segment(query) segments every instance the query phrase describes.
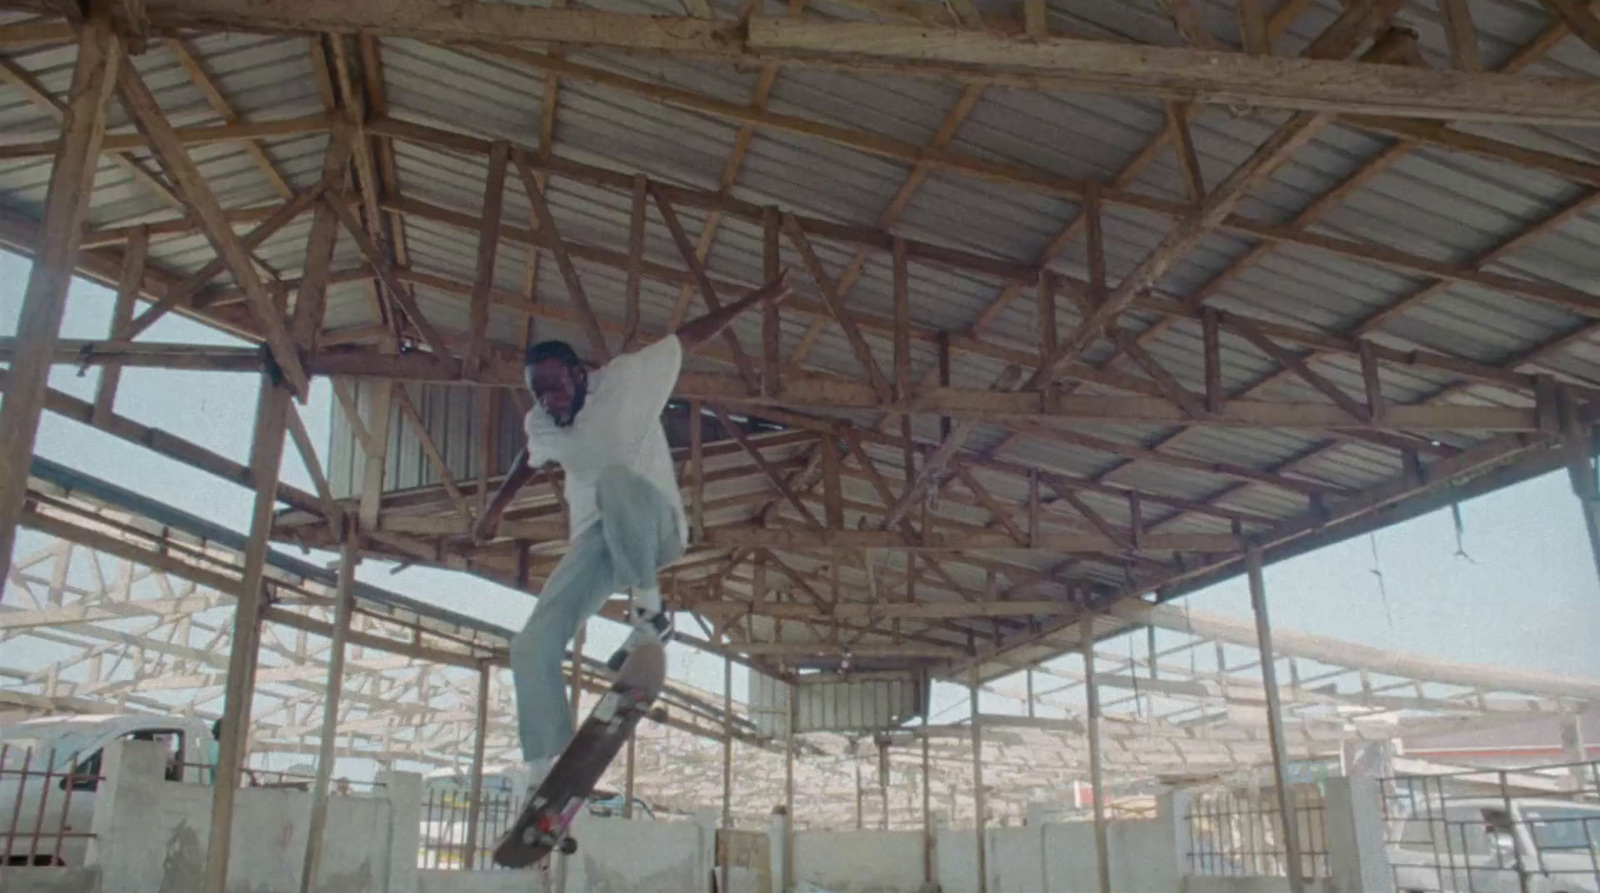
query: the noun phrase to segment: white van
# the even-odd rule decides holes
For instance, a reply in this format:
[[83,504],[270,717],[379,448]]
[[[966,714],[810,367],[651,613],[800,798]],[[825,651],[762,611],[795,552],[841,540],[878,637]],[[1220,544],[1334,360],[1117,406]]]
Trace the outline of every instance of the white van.
[[[1443,891],[1454,893],[1600,893],[1600,805],[1550,798],[1511,799],[1509,813],[1504,799],[1488,797],[1448,801],[1441,817],[1421,815],[1404,818],[1391,830],[1388,854],[1398,892]],[[1519,854],[1521,874],[1526,875],[1526,888],[1519,877]]]
[[[23,721],[0,728],[0,744],[5,772],[0,775],[0,853],[10,844],[3,863],[13,865],[84,864],[104,748],[114,740],[150,740],[165,743],[168,753],[168,779],[200,783],[210,783],[211,724],[199,718],[138,714],[109,714],[45,717]],[[54,773],[46,785],[45,769]]]

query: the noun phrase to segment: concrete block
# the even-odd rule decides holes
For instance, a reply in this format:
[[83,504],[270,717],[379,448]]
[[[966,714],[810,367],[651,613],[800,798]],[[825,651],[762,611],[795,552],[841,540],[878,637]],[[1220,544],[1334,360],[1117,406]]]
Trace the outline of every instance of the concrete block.
[[[418,890],[417,867],[417,856],[420,846],[422,778],[418,773],[387,770],[379,773],[377,780],[383,787],[377,789],[386,803],[388,825],[387,832],[388,862],[382,887],[387,893],[414,893]],[[329,827],[335,827],[330,820]]]

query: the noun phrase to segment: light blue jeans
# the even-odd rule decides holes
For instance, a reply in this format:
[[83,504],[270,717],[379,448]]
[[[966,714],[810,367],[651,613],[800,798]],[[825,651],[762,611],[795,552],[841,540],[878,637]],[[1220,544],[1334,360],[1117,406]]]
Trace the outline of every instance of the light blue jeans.
[[629,588],[657,588],[657,570],[682,554],[678,516],[661,492],[643,477],[620,465],[603,470],[595,487],[599,520],[580,533],[552,572],[524,629],[512,639],[509,660],[516,696],[519,731],[525,761],[532,762],[558,756],[576,731],[561,667],[568,645],[581,625],[594,615],[612,594]]

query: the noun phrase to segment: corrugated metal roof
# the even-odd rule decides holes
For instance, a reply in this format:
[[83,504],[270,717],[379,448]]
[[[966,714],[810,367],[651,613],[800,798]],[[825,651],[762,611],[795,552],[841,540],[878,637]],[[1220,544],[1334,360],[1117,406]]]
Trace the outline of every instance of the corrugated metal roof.
[[[877,228],[910,177],[918,180],[889,232],[992,257],[1032,264],[1084,207],[1064,191],[1004,183],[776,126],[756,126],[581,77],[561,76],[552,150],[563,159],[710,191],[838,222]],[[993,498],[1016,507],[1029,496],[1017,469],[1038,467],[1087,487],[1079,496],[1114,525],[1132,523],[1123,487],[1147,493],[1143,516],[1161,532],[1228,532],[1228,518],[1172,508],[1212,500],[1218,509],[1287,520],[1308,512],[1307,481],[1336,492],[1369,489],[1401,472],[1397,450],[1306,431],[1172,426],[1056,419],[1016,436],[1002,424],[979,425],[962,453]],[[1207,287],[1207,306],[1291,327],[1495,364],[1509,363],[1590,324],[1569,309],[1467,283],[1435,288],[1431,276],[1327,250],[1283,242],[1242,268],[1257,239],[1225,228],[1205,233],[1157,278],[1158,297],[1177,302]],[[1415,146],[1315,218],[1303,231],[1464,267],[1584,197],[1589,189],[1546,172],[1434,146]],[[1048,93],[990,85],[953,132],[948,151],[1066,180],[1110,182],[1168,125],[1164,104],[1147,98]],[[540,67],[490,52],[388,38],[380,42],[385,106],[393,117],[538,148],[548,74]],[[794,67],[780,70],[762,106],[769,111],[920,147],[931,143],[962,95],[957,83]],[[909,274],[914,325],[982,338],[985,351],[954,350],[951,385],[989,388],[1005,371],[1004,351],[1029,356],[1040,343],[1036,291],[1027,286],[990,314],[1006,283],[989,274],[914,261]],[[210,33],[187,42],[242,120],[269,121],[324,112],[307,39]],[[1239,201],[1236,215],[1289,228],[1303,212],[1394,144],[1347,121],[1326,126]],[[1174,218],[1135,205],[1153,199],[1177,209],[1189,196],[1171,145],[1114,188],[1102,211],[1108,284],[1114,287],[1167,238]],[[467,328],[479,237],[473,229],[410,213],[403,231],[411,268],[450,283],[412,286],[424,315],[448,332]],[[1484,271],[1600,293],[1600,210],[1585,207],[1481,267]],[[754,106],[761,70],[715,62],[569,50],[573,64],[743,107]],[[455,214],[481,216],[487,158],[391,140],[398,195]],[[1199,168],[1208,189],[1222,182],[1289,117],[1282,111],[1204,106],[1187,115]],[[565,240],[625,253],[632,207],[628,193],[554,176],[545,196]],[[1159,0],[1054,3],[1050,22],[1066,33],[1173,46],[1184,43]],[[1167,320],[1143,300],[1117,320],[1182,387],[1203,395],[1205,370],[1199,321]],[[1220,337],[1220,376],[1225,392],[1270,401],[1327,402],[1327,396],[1227,330]],[[842,297],[853,313],[889,321],[895,311],[889,254],[813,235],[812,248],[832,281],[856,263],[859,273]],[[238,143],[215,143],[190,150],[224,206],[236,210],[282,201],[265,175]],[[806,372],[863,380],[856,352],[836,321],[791,310],[782,314],[781,345],[786,358],[806,339]],[[95,228],[174,218],[178,210],[109,158],[97,177],[89,215]],[[1473,0],[1484,63],[1495,68],[1550,24],[1548,13],[1534,0]],[[1411,403],[1451,390],[1453,401],[1528,406],[1528,396],[1497,387],[1461,388],[1459,376],[1427,365],[1384,364],[1379,377],[1386,399]],[[178,127],[222,121],[161,41],[134,62]],[[754,221],[722,216],[705,264],[716,281],[751,286],[762,278],[761,228]],[[525,314],[508,304],[522,299],[530,249],[505,240],[497,252],[489,336],[505,346],[519,346]],[[770,485],[741,452],[708,463],[736,475],[707,487],[716,524],[747,520]],[[539,335],[587,343],[559,269],[545,251],[531,289]],[[1580,128],[1471,125],[1461,130],[1581,160],[1600,160],[1600,136]],[[643,330],[656,333],[705,307],[698,291],[646,276],[638,300]],[[313,134],[260,141],[275,167],[295,190],[316,182],[328,139]],[[50,167],[42,160],[0,162],[0,205],[37,217]],[[621,322],[627,278],[623,269],[584,258],[574,261],[589,299],[609,327]],[[266,240],[254,254],[285,280],[302,273],[309,213]],[[71,75],[71,45],[12,51],[7,57],[59,97]],[[354,330],[377,323],[369,282],[331,288],[326,327]],[[0,126],[19,140],[53,134],[51,114],[12,90],[0,92]],[[1315,0],[1273,42],[1278,55],[1297,54],[1342,12],[1339,0]],[[1273,338],[1359,402],[1365,397],[1360,363]],[[1443,68],[1450,55],[1434,4],[1407,3],[1396,22],[1416,31],[1424,59]],[[192,233],[155,239],[152,261],[178,275],[196,270],[212,256],[207,239]],[[1571,37],[1526,71],[1538,75],[1600,75],[1600,59]],[[1600,349],[1576,336],[1538,367],[1600,384]],[[941,481],[940,516],[953,525],[994,526],[991,514],[963,483]],[[395,489],[432,485],[437,478],[408,431],[398,428]],[[684,261],[653,204],[647,213],[645,259],[681,271]],[[1080,359],[1159,392],[1145,370],[1101,339]],[[1239,44],[1232,2],[1194,0],[1200,19],[1224,47]],[[1117,556],[1080,562],[1065,577],[1121,587],[1128,572]],[[533,210],[515,168],[503,195],[503,224],[527,230]],[[454,474],[475,475],[470,427],[440,435]],[[878,522],[855,507],[880,502],[870,480],[846,477],[847,524]],[[798,295],[822,305],[799,254],[784,238],[780,253]],[[899,449],[870,442],[865,449],[896,493],[904,478]],[[1065,276],[1087,278],[1086,242],[1080,234],[1050,264]],[[970,555],[941,561],[963,586],[982,591],[988,571]],[[1087,531],[1093,526],[1048,493],[1048,529]],[[911,344],[912,378],[924,381],[938,366],[937,348],[920,337]],[[1058,338],[1070,337],[1083,319],[1073,295],[1057,295]],[[888,333],[869,326],[866,337],[877,365],[892,376],[894,351]],[[676,3],[611,0],[588,8],[681,15]],[[1061,555],[1006,553],[1015,574],[1059,566]],[[750,357],[760,357],[760,321],[752,315],[732,327]],[[764,453],[776,466],[802,468],[810,446],[794,444]],[[418,409],[452,431],[453,401],[430,395]],[[1228,463],[1290,478],[1280,486],[1195,463]],[[863,10],[821,0],[805,15],[862,20]],[[349,270],[364,262],[349,238],[339,238],[333,269]],[[919,417],[912,428],[926,451],[942,437],[934,418]],[[677,208],[691,241],[708,225],[704,210]],[[1444,449],[1482,441],[1481,432],[1434,432]],[[350,442],[334,447],[347,484],[356,470]],[[1070,387],[1083,396],[1127,393],[1102,382]],[[1369,322],[1425,288],[1429,296],[1369,327]],[[723,359],[694,357],[688,368],[728,372]],[[983,0],[984,16],[1015,18],[1010,5]],[[862,427],[878,421],[872,412],[837,413]],[[736,171],[728,163],[742,130],[749,135]],[[1140,451],[1133,462],[1088,437]],[[129,154],[151,174],[159,169],[143,149]],[[794,551],[795,568],[815,569],[816,558]],[[867,585],[863,571],[842,570],[851,587]],[[1008,464],[1006,474],[987,469],[979,456]],[[763,14],[784,15],[785,4],[764,2]],[[736,15],[736,3],[716,2],[719,16]],[[129,129],[119,108],[111,130]],[[514,424],[496,435],[514,445]]]

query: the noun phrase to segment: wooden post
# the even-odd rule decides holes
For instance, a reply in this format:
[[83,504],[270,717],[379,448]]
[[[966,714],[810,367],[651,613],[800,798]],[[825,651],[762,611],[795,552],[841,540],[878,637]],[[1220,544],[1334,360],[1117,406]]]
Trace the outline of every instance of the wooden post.
[[480,818],[483,812],[483,774],[487,734],[492,666],[485,661],[480,667],[478,693],[476,707],[474,741],[468,821],[464,862],[465,869],[470,870],[475,867],[479,846]]
[[[1055,276],[1048,271],[1042,271],[1037,291],[1040,361],[1041,368],[1048,364],[1056,352],[1058,339],[1055,296]],[[1058,403],[1059,390],[1056,385],[1054,376],[1050,376],[1044,381],[1045,405],[1053,409]]]
[[[142,226],[134,229],[127,239],[118,291],[108,336],[114,339],[131,322],[144,277],[148,244],[148,228]],[[115,395],[120,382],[121,363],[111,363],[103,367],[97,388],[92,419],[95,425],[102,426],[108,423],[114,408]]]
[[980,712],[978,668],[976,662],[971,671],[970,685],[971,739],[973,755],[973,772],[977,866],[977,893],[987,893],[987,865],[985,799],[983,789],[982,760],[982,735]]
[[[762,316],[763,361],[762,366],[762,395],[769,399],[776,399],[781,392],[780,377],[780,350],[781,322],[778,307],[764,304]],[[772,206],[763,209],[763,279],[769,282],[781,273],[780,219],[778,210]]]
[[[724,690],[723,705],[723,738],[722,795],[722,846],[717,848],[721,866],[719,891],[729,891],[731,862],[730,858],[732,822],[732,774],[731,770],[733,737],[732,718],[732,662],[730,657],[725,653],[723,679]],[[731,649],[733,643],[725,635],[724,644]]]
[[106,124],[108,100],[116,81],[123,48],[112,30],[108,5],[97,5],[79,31],[77,57],[63,113],[61,138],[56,147],[39,235],[39,248],[25,288],[17,329],[17,351],[9,368],[10,379],[0,411],[0,580],[8,579],[17,525],[23,510],[31,458],[47,390],[48,374],[58,341],[67,294],[76,262]]
[[1034,674],[1033,669],[1030,667],[1025,670],[1025,676],[1027,699],[1027,715],[1030,719],[1035,717]]
[[842,494],[840,475],[840,460],[836,433],[830,430],[823,433],[820,439],[824,488],[825,526],[831,530],[839,530],[844,528]]
[[897,398],[902,401],[910,399],[913,388],[911,377],[910,342],[909,281],[906,247],[902,239],[896,238],[893,243],[893,290],[894,312],[893,322],[894,340],[894,366]]
[[333,766],[344,669],[346,640],[349,630],[354,599],[353,590],[355,571],[361,557],[358,538],[352,518],[345,516],[345,526],[337,580],[335,617],[333,623],[317,765],[300,888],[301,893],[310,893],[320,861],[327,810],[328,789]]
[[791,681],[789,688],[788,721],[785,728],[785,798],[784,837],[782,867],[782,890],[786,893],[793,889],[794,879],[794,745],[795,725],[797,717],[797,686]]
[[230,852],[233,809],[248,732],[261,625],[264,567],[273,518],[291,394],[265,373],[261,377],[251,458],[251,478],[255,492],[250,536],[246,548],[235,613],[226,685],[203,892],[224,893]]
[[689,402],[690,420],[691,456],[691,468],[693,484],[691,529],[693,543],[704,542],[705,533],[704,520],[704,483],[705,479],[703,461],[703,407],[699,400]]
[[1093,805],[1096,876],[1098,893],[1111,893],[1107,830],[1104,809],[1105,790],[1103,778],[1099,730],[1100,710],[1097,682],[1095,678],[1092,624],[1090,617],[1086,616],[1079,622],[1080,647],[1085,669],[1085,687],[1087,703],[1087,732]]
[[[938,361],[938,379],[940,388],[950,388],[951,348],[950,334],[948,330],[940,330],[936,338]],[[940,439],[941,443],[949,440],[952,430],[952,421],[950,416],[944,414],[940,419]]]
[[887,831],[890,825],[889,816],[889,759],[888,750],[889,744],[886,738],[878,741],[879,768],[878,772],[881,802],[881,829]]
[[1261,554],[1259,546],[1252,544],[1246,549],[1246,564],[1252,605],[1256,621],[1260,666],[1265,695],[1275,785],[1287,856],[1289,882],[1292,893],[1304,893],[1304,882],[1298,826],[1288,787],[1286,747],[1278,687],[1276,680],[1269,619],[1265,596]]
[[924,882],[932,885],[936,876],[936,840],[931,821],[931,806],[930,747],[927,732],[929,708],[925,703],[921,719],[924,734],[921,739],[922,807]]
[[1597,574],[1600,574],[1600,475],[1596,472],[1593,435],[1590,429],[1578,420],[1573,400],[1569,394],[1562,393],[1560,397],[1562,436],[1570,483],[1584,519]]

